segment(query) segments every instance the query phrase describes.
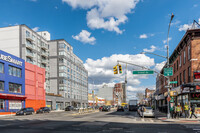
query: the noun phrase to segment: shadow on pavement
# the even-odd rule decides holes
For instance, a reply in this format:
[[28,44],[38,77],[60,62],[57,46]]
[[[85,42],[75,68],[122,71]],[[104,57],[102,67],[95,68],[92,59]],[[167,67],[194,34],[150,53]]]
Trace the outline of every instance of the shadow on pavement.
[[125,123],[108,122],[96,121],[65,121],[45,120],[0,120],[0,129],[1,133],[20,133],[24,132],[35,133],[63,133],[61,132],[68,133],[97,133],[123,133],[127,132],[138,133],[152,133],[165,132],[172,133],[177,132],[186,133],[190,132],[191,133],[193,132],[192,128],[189,128],[181,125],[175,124],[153,124]]

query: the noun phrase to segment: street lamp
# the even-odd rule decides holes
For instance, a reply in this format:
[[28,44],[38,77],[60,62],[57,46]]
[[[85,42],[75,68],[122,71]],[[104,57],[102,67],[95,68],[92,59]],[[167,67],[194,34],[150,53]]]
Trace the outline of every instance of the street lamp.
[[[173,13],[172,13],[169,25],[168,29],[167,40],[167,57],[160,55],[149,52],[142,52],[139,54],[152,54],[157,56],[162,57],[166,59],[167,59],[167,68],[169,68],[169,34],[171,23],[174,17]],[[170,117],[169,102],[167,99],[168,106],[167,116],[168,120]],[[167,79],[168,84],[168,88],[170,84],[170,82],[169,75]],[[168,89],[168,98],[169,96],[169,88]]]
[[93,110],[94,108],[94,97],[95,99],[94,94],[94,82],[93,78],[87,77],[92,80],[93,84],[92,94],[93,102]]

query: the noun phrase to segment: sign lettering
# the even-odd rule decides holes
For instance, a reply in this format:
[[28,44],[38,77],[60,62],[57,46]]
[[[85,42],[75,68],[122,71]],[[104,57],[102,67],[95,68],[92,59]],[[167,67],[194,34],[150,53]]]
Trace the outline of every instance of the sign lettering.
[[0,54],[0,59],[14,64],[22,66],[22,62],[18,60],[14,59],[10,56],[6,56],[2,54]]

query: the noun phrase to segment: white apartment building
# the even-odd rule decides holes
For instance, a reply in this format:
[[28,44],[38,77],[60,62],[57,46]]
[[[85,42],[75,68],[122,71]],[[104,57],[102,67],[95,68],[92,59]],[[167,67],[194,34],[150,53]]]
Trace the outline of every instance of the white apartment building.
[[76,106],[80,107],[87,106],[88,100],[88,73],[86,69],[84,68],[83,61],[79,58],[73,53],[73,47],[67,42],[63,39],[59,39],[61,40],[52,40],[48,42],[49,44],[49,48],[50,54],[49,58],[50,64],[50,92],[61,95],[65,98],[64,99],[62,103],[63,105],[65,102],[65,106],[70,105]]
[[50,40],[50,33],[46,31],[42,32],[38,32],[38,33],[34,31],[25,25],[16,25],[18,26],[14,26],[4,27],[0,28],[0,49],[11,54],[12,54],[25,60],[25,61],[38,66],[46,69],[46,92],[49,92],[50,87],[49,84],[49,57],[48,59],[49,53],[49,46],[47,40]]

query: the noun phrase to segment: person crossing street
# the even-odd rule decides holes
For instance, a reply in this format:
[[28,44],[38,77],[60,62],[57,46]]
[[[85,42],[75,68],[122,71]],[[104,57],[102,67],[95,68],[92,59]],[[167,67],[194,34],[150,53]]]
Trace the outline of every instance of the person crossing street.
[[191,110],[192,113],[190,117],[191,119],[193,115],[196,119],[197,117],[195,114],[195,109],[196,105],[194,104],[193,103]]
[[181,113],[182,109],[180,105],[180,104],[179,102],[175,109],[177,119],[178,118],[179,120]]
[[188,106],[187,101],[184,106],[184,108],[185,118],[189,118],[189,104]]

